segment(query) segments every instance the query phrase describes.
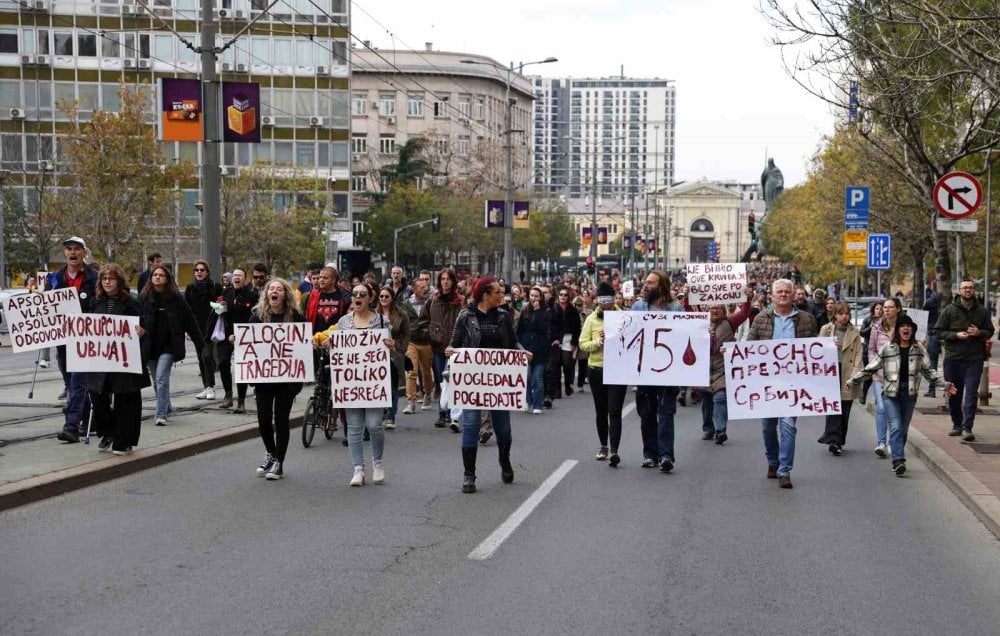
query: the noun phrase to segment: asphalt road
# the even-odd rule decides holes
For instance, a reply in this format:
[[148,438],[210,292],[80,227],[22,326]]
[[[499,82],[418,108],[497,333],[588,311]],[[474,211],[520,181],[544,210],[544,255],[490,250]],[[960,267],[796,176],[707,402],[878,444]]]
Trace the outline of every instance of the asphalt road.
[[[701,440],[698,408],[681,408],[678,423],[678,464],[671,476],[642,468],[636,415],[628,417],[622,465],[616,470],[592,459],[596,444],[589,393],[562,400],[544,416],[514,416],[515,484],[501,485],[494,442],[480,452],[479,494],[462,495],[459,436],[431,426],[432,413],[404,416],[386,444],[387,485],[351,489],[347,449],[318,437],[311,449],[303,449],[294,430],[284,481],[267,482],[252,475],[264,452],[259,442],[247,442],[74,493],[0,514],[0,632],[15,634],[307,633],[312,634],[574,634],[587,633],[725,634],[823,633],[996,634],[1000,629],[1000,544],[918,460],[911,460],[907,478],[898,479],[871,453],[872,425],[857,413],[844,457],[832,457],[816,442],[822,422],[802,419],[792,492],[767,479],[757,422],[732,422],[730,443],[722,448]],[[555,470],[574,458],[578,463],[488,560],[472,560],[467,556]]]

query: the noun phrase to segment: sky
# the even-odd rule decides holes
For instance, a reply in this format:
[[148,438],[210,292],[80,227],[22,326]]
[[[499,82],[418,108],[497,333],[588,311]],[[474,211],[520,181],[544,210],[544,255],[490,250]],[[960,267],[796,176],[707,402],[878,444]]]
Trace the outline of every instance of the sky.
[[803,90],[785,71],[780,50],[768,42],[773,31],[752,0],[513,0],[503,2],[366,0],[352,3],[352,33],[382,49],[423,49],[425,42],[432,42],[435,50],[487,55],[503,64],[533,61],[555,55],[559,62],[535,68],[548,77],[605,77],[625,73],[627,77],[666,78],[676,81],[676,179],[694,179],[758,181],[768,155],[783,172],[786,188],[805,181],[810,158],[820,145],[822,136],[833,131],[834,118],[828,105]]

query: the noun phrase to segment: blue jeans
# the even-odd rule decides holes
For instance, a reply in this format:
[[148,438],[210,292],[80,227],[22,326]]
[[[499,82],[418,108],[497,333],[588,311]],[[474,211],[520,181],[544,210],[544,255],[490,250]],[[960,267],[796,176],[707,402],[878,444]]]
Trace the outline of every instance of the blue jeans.
[[702,424],[702,429],[703,433],[715,433],[714,418],[714,402],[711,395],[703,392],[701,402]]
[[386,417],[391,420],[395,421],[398,409],[399,395],[399,378],[397,368],[394,362],[392,363],[391,376],[391,406],[386,409]]
[[953,383],[957,389],[956,395],[949,396],[948,403],[954,429],[973,429],[979,385],[984,364],[983,360],[973,361],[949,360],[945,358],[943,365],[944,381]]
[[[432,368],[436,385],[441,386],[443,372],[447,365],[448,357],[442,352],[435,351],[433,351]],[[439,407],[439,416],[450,418],[449,412],[446,410],[441,410]]]
[[882,393],[884,382],[877,381],[873,381],[872,386],[872,391],[876,406],[875,421],[876,429],[877,445],[882,445],[886,444],[887,438],[887,419],[884,400]]
[[[482,420],[480,410],[464,409],[462,413],[462,448],[476,448],[479,443],[479,437]],[[490,419],[497,441],[498,447],[509,449],[512,441],[509,411],[490,410]]]
[[932,369],[937,370],[940,351],[940,342],[935,333],[928,336],[928,341],[927,350],[930,363]]
[[765,455],[769,466],[778,466],[777,476],[788,476],[793,468],[795,448],[796,428],[796,417],[782,417],[780,418],[768,418],[762,419],[762,431],[765,449]]
[[366,426],[369,431],[373,457],[374,461],[381,461],[384,447],[384,431],[382,425],[383,408],[346,408],[347,438],[353,467],[364,467],[364,450],[363,433]]
[[674,421],[680,387],[668,386],[661,389],[657,410],[657,441],[660,461],[675,462],[674,449]]
[[537,363],[533,361],[529,364],[528,375],[528,380],[527,397],[526,402],[532,409],[539,410],[543,409],[544,393],[544,382],[546,366],[544,361]]
[[911,395],[903,398],[885,397],[885,405],[889,428],[889,441],[892,460],[905,459],[905,445],[909,426],[917,400],[917,395]]
[[153,382],[155,389],[156,402],[155,419],[166,419],[167,416],[171,409],[170,397],[170,379],[174,357],[171,353],[163,353],[154,360],[150,360],[148,364],[150,373],[153,378]]
[[[725,432],[727,428],[728,414],[728,407],[725,388],[712,394],[713,412],[713,421],[715,432]],[[703,402],[707,400],[703,397]]]

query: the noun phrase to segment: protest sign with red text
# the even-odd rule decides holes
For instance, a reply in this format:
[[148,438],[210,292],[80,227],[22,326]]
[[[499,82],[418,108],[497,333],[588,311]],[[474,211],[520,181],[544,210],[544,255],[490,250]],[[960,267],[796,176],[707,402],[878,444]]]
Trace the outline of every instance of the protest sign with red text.
[[390,352],[384,341],[391,337],[388,329],[339,329],[328,332],[330,347],[330,362],[332,401],[334,408],[371,408],[391,406],[391,364]]
[[523,350],[505,349],[461,348],[453,354],[450,363],[449,389],[451,393],[450,403],[452,407],[480,410],[497,410],[510,411],[521,410],[525,407],[528,367],[528,352]]
[[64,333],[64,316],[82,313],[76,288],[71,287],[45,292],[13,295],[5,299],[3,303],[4,319],[8,326],[12,350],[15,353],[61,345],[66,343],[66,337]]
[[66,338],[66,367],[68,372],[111,372],[137,374],[143,373],[143,364],[141,359],[140,342],[136,329],[139,325],[139,317],[104,314],[79,314],[64,316],[64,331]]
[[689,263],[686,267],[686,279],[688,286],[688,303],[692,306],[712,306],[743,302],[747,299],[746,294],[747,276],[745,263],[712,263]]
[[286,322],[282,323],[234,323],[234,352],[233,359],[236,371],[235,380],[237,384],[248,384],[313,381],[314,369],[312,347],[312,324],[303,322]]
[[709,384],[710,362],[710,350],[709,317],[708,313],[656,311],[635,312],[631,311],[615,311],[604,313],[604,383],[618,385],[671,386],[705,386]]

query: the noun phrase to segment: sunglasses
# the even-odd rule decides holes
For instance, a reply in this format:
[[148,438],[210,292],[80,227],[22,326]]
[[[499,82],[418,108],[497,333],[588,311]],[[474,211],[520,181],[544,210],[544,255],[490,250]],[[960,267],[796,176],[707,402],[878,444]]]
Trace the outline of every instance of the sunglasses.
[[352,297],[355,298],[362,297],[366,298],[370,294],[365,290],[355,290],[351,292]]
[[261,275],[254,275],[252,278],[255,280],[264,280],[265,278],[265,276]]
[[196,268],[195,267],[194,272],[205,272],[208,270],[204,268]]
[[379,298],[382,299],[390,299],[393,297],[389,295],[380,295]]

